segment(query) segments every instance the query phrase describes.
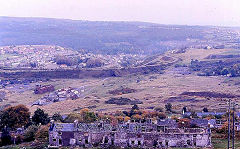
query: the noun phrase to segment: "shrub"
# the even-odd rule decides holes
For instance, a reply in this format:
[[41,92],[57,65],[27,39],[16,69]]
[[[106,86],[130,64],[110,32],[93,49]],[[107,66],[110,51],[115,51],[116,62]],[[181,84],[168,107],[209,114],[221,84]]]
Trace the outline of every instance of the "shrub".
[[12,106],[5,109],[1,114],[1,120],[0,122],[2,129],[5,125],[8,128],[14,129],[17,128],[24,126],[25,126],[29,123],[30,119],[30,114],[29,110],[26,106],[22,105],[18,105],[16,106]]
[[54,121],[63,122],[63,119],[61,115],[59,114],[61,113],[55,113],[52,117],[52,118]]
[[37,123],[37,125],[41,123],[43,125],[45,125],[49,123],[50,121],[50,120],[47,113],[45,113],[42,109],[38,108],[34,113],[33,118],[32,116],[32,120],[36,125]]
[[45,126],[40,126],[40,127],[36,133],[35,136],[36,141],[43,142],[48,142],[49,134],[48,135],[49,126],[47,125],[43,125]]
[[166,111],[170,111],[171,113],[172,109],[172,104],[171,103],[167,103],[165,106]]
[[23,136],[24,136],[23,140],[27,142],[35,140],[35,135],[38,130],[38,126],[34,125],[32,125],[28,127],[25,131]]

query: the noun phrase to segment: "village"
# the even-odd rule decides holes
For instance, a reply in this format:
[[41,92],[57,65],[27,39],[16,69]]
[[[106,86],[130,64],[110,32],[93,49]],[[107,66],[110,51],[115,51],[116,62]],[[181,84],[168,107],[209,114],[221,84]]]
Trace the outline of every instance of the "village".
[[[235,140],[240,139],[239,133],[240,131],[240,112],[233,113],[232,110],[230,114],[227,112],[208,112],[207,108],[204,108],[202,112],[188,111],[187,107],[183,107],[182,114],[174,114],[171,103],[165,104],[165,110],[160,108],[156,108],[153,110],[147,110],[141,109],[136,105],[132,106],[131,110],[127,111],[117,111],[113,113],[95,113],[85,108],[76,113],[71,113],[67,115],[60,115],[59,113],[49,116],[45,111],[38,109],[34,112],[33,116],[27,115],[27,123],[25,121],[18,121],[12,125],[10,121],[6,119],[5,111],[9,112],[13,109],[13,113],[19,111],[16,109],[20,108],[27,111],[29,110],[22,105],[22,106],[9,107],[2,111],[1,117],[2,119],[1,123],[2,131],[0,134],[0,140],[8,139],[8,145],[15,145],[28,144],[33,147],[36,145],[45,145],[49,148],[74,147],[83,147],[88,148],[99,147],[103,148],[116,147],[120,147],[124,148],[128,147],[147,148],[151,147],[156,148],[211,148],[216,145],[215,139],[219,138],[223,139],[228,137],[225,132],[228,131],[228,120],[230,119],[230,129],[235,130]],[[38,138],[40,137],[31,133],[34,131],[41,134],[43,138]],[[28,143],[29,132],[31,134],[33,143]],[[36,92],[40,92],[42,90],[36,90]],[[11,119],[14,119],[14,115],[12,115]],[[7,126],[3,124],[7,122]],[[5,144],[5,143],[0,141],[0,143]],[[27,125],[31,122],[30,126]]]
[[70,69],[93,68],[97,67],[110,68],[120,68],[126,66],[130,66],[139,64],[144,56],[142,55],[127,54],[111,55],[95,54],[81,50],[77,51],[69,48],[64,48],[59,46],[41,45],[22,45],[20,46],[6,46],[0,47],[0,68],[5,69],[18,69],[45,70],[66,69]]

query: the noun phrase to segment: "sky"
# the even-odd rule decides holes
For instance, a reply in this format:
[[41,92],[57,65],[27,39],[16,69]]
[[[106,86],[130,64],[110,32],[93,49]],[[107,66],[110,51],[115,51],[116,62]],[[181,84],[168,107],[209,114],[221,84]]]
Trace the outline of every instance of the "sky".
[[25,17],[36,17],[59,18],[79,20],[102,21],[140,21],[157,23],[162,24],[196,25],[204,25],[227,26],[240,26],[240,0],[0,0],[0,16]]

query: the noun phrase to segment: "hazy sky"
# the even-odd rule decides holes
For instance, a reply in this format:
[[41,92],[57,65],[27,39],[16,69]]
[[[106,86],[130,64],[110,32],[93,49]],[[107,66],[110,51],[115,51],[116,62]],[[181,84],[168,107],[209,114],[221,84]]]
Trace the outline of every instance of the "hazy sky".
[[39,17],[62,18],[81,20],[116,21],[142,21],[159,23],[164,24],[177,24],[200,25],[213,25],[236,26],[240,26],[240,0],[0,0],[0,16],[32,17]]

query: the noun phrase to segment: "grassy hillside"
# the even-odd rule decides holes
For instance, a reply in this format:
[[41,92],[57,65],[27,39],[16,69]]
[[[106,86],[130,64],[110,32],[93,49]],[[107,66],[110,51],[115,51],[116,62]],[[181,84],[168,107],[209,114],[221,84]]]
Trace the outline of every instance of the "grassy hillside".
[[222,40],[229,42],[233,39],[223,39],[225,36],[235,34],[235,32],[226,32],[226,30],[234,30],[229,28],[218,28],[212,27],[190,26],[162,25],[150,23],[138,22],[103,22],[81,21],[58,19],[36,18],[22,18],[0,17],[0,46],[11,45],[37,45],[41,44],[50,45],[56,45],[73,48],[77,50],[84,49],[96,53],[114,54],[119,53],[144,53],[146,54],[161,53],[169,49],[179,48],[187,46],[199,45],[199,41],[204,42],[213,40],[212,44]]

